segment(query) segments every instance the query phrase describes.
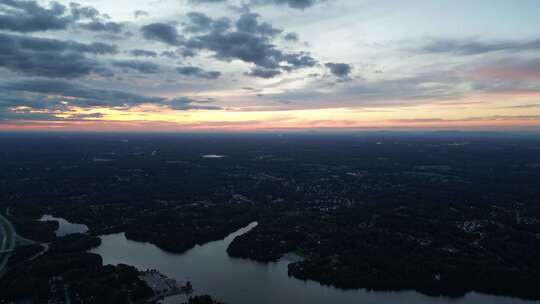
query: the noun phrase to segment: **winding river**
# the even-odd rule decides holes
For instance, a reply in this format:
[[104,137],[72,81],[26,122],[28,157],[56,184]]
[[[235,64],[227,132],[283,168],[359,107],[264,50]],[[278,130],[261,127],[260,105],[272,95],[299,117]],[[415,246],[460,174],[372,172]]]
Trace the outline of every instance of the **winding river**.
[[[122,263],[132,265],[142,270],[155,269],[180,281],[192,281],[196,294],[208,294],[221,301],[231,304],[272,304],[276,303],[291,304],[325,304],[329,303],[352,304],[406,303],[423,304],[439,303],[463,304],[470,303],[509,304],[536,303],[531,301],[473,293],[468,294],[462,298],[453,299],[445,297],[430,297],[414,291],[386,292],[375,292],[363,290],[341,290],[310,281],[302,281],[287,276],[287,264],[299,258],[293,255],[287,255],[277,262],[265,264],[249,260],[232,258],[227,255],[226,248],[235,237],[251,230],[257,223],[253,223],[231,234],[224,239],[197,246],[181,254],[168,253],[149,243],[144,243],[127,240],[124,233],[101,235],[102,244],[90,251],[102,256],[105,264],[117,264]],[[181,297],[165,299],[165,303],[180,303]]]

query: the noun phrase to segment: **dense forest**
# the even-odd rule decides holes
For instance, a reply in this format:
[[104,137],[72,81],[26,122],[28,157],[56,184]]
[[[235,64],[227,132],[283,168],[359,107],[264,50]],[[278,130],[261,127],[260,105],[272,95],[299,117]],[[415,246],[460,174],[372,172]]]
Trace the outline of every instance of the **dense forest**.
[[[267,262],[277,260],[285,253],[296,252],[305,258],[289,266],[289,275],[301,279],[309,279],[343,288],[365,288],[379,290],[415,289],[426,294],[460,296],[470,291],[540,299],[535,282],[540,281],[540,265],[536,258],[540,252],[540,139],[525,137],[509,137],[480,134],[388,134],[323,136],[319,135],[183,135],[179,136],[109,135],[105,136],[79,135],[46,136],[28,135],[32,140],[6,136],[1,139],[9,144],[0,153],[0,208],[7,210],[20,235],[41,242],[58,242],[54,236],[55,222],[35,222],[42,214],[52,214],[90,227],[89,237],[112,232],[125,232],[129,239],[150,242],[167,251],[182,252],[196,245],[221,238],[253,221],[259,222],[257,227],[234,240],[228,249],[229,255]],[[73,265],[81,258],[96,276],[120,270],[101,266],[98,257],[77,252]],[[13,260],[21,259],[40,249],[23,247],[13,254]],[[223,158],[204,158],[205,154],[220,154]],[[53,256],[42,259],[55,264]],[[27,274],[33,276],[35,267],[30,267]]]

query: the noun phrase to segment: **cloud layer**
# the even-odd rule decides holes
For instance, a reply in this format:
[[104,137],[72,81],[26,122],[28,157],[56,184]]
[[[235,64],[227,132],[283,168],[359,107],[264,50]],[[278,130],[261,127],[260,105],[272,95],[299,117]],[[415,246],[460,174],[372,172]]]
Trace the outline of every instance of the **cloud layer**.
[[302,126],[308,128],[365,126],[369,124],[424,125],[468,123],[532,124],[540,113],[540,22],[530,12],[540,10],[540,5],[529,4],[509,9],[497,2],[486,8],[477,3],[463,4],[463,9],[449,0],[441,1],[454,9],[440,10],[439,6],[429,3],[417,6],[402,3],[343,0],[222,0],[102,1],[86,5],[68,1],[0,0],[0,107],[0,130],[5,126],[38,125],[90,121],[94,124],[124,121],[148,121],[158,125],[272,128]]

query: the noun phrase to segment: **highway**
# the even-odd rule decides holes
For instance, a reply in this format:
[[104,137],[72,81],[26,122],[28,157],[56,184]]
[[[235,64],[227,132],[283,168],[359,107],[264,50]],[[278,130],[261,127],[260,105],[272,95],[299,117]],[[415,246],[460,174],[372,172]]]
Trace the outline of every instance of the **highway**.
[[1,237],[0,250],[0,274],[6,265],[9,258],[11,252],[15,248],[16,238],[15,230],[10,221],[6,219],[3,215],[0,214],[0,233]]
[[[17,235],[15,228],[9,220],[0,213],[0,277],[1,277],[6,267],[8,260],[15,248],[18,239],[20,244],[35,244],[35,242],[33,241]],[[48,252],[49,248],[49,244],[42,243],[43,250],[39,252],[26,260],[29,261],[36,259],[41,256]],[[9,209],[7,213],[9,214]]]

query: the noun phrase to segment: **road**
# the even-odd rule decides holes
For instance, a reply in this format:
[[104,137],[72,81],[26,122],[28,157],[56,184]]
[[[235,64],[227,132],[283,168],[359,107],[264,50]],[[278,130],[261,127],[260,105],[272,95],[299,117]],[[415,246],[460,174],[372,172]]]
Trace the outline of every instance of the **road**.
[[15,247],[16,239],[16,235],[15,230],[10,221],[6,219],[3,215],[0,214],[0,232],[2,236],[2,240],[0,244],[0,252],[4,252],[0,254],[0,274],[6,265],[9,258],[11,254],[11,252]]
[[[9,220],[0,213],[0,277],[1,277],[6,267],[8,260],[11,255],[11,253],[15,248],[17,241],[19,241],[19,244],[35,244],[35,242],[33,241],[17,235],[15,228]],[[43,250],[39,252],[33,256],[27,259],[27,261],[33,260],[45,254],[49,249],[49,244],[42,243]],[[6,213],[9,214],[9,208]]]
[[31,257],[26,260],[26,261],[30,261],[34,260],[43,255],[50,249],[49,244],[43,243],[39,244],[42,246],[43,246],[43,250]]

